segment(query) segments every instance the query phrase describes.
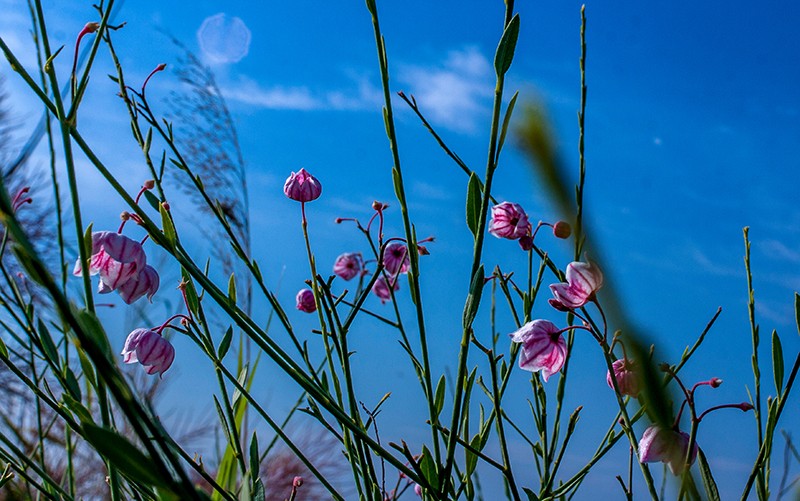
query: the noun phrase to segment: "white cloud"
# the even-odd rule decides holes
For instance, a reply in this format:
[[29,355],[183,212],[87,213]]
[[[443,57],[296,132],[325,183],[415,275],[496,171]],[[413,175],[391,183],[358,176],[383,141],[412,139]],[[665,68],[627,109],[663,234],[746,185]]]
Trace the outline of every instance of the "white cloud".
[[305,86],[283,86],[279,85],[263,86],[254,80],[244,77],[239,78],[237,82],[222,86],[222,92],[225,98],[231,101],[267,109],[279,109],[304,111],[315,110],[353,110],[374,109],[382,104],[382,92],[371,84],[365,76],[351,76],[355,84],[356,89],[337,90],[322,92],[315,92]]
[[800,252],[799,252],[788,247],[778,240],[765,240],[757,244],[760,250],[764,252],[768,256],[775,259],[793,262],[800,262]]
[[489,103],[493,94],[491,64],[476,47],[469,47],[464,49],[450,52],[442,63],[431,66],[405,65],[400,67],[398,79],[410,87],[409,93],[414,95],[422,113],[433,122],[459,132],[473,133],[477,128],[479,118],[489,115]]

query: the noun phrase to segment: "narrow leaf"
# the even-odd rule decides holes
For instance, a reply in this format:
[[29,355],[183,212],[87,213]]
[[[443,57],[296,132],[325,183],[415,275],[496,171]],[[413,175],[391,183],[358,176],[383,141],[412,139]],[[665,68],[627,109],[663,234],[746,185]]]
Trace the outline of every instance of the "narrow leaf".
[[473,236],[477,236],[482,200],[482,184],[477,175],[473,172],[470,176],[467,191],[466,216],[467,224]]
[[217,351],[218,357],[221,361],[225,357],[231,345],[233,330],[232,326],[229,326],[224,335],[220,343]]
[[706,499],[710,501],[720,501],[720,495],[715,481],[706,458],[701,448],[698,451],[698,463],[706,495]]
[[88,423],[83,423],[84,437],[99,453],[117,467],[120,472],[133,480],[148,486],[163,487],[168,486],[160,473],[154,471],[152,459],[137,449],[130,441],[111,430]]
[[471,326],[477,313],[484,285],[484,268],[482,264],[473,277],[469,295],[468,295],[463,314],[463,325],[466,329]]
[[171,218],[168,211],[164,207],[161,203],[159,210],[161,214],[163,231],[166,238],[171,247],[175,247],[177,243],[177,236],[175,228]]
[[774,380],[775,382],[776,394],[779,395],[782,393],[784,376],[784,359],[782,347],[780,339],[776,331],[774,329],[772,335],[772,360]]
[[494,63],[495,69],[498,76],[503,76],[509,69],[513,58],[519,32],[520,23],[519,14],[516,14],[506,27],[497,48]]
[[438,417],[441,412],[443,408],[445,395],[445,378],[443,374],[439,380],[435,392],[434,404],[436,417]]

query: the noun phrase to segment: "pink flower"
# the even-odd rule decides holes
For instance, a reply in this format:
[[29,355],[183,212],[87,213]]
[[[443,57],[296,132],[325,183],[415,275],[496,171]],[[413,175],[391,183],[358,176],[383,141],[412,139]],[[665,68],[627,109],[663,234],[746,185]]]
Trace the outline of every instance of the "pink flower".
[[284,192],[287,197],[293,200],[301,202],[308,202],[316,199],[321,195],[322,189],[321,185],[318,180],[302,167],[297,173],[293,172],[287,179],[284,186]]
[[499,238],[505,238],[513,240],[531,234],[531,225],[525,212],[519,204],[508,202],[502,202],[501,204],[493,206],[491,210],[492,216],[488,231],[493,235]]
[[[690,438],[687,433],[653,425],[647,428],[639,442],[639,456],[640,462],[662,462],[667,464],[674,475],[678,475],[683,472]],[[689,458],[689,465],[693,464],[698,452],[698,447],[695,443]]]
[[[385,277],[379,277],[375,282],[372,287],[372,291],[380,299],[382,304],[391,299],[390,285]],[[399,286],[396,276],[392,281],[393,290],[399,290]]]
[[533,372],[541,371],[544,381],[548,380],[550,376],[560,370],[566,359],[566,343],[559,328],[550,321],[538,319],[527,323],[510,335],[513,342],[522,344],[519,362],[519,368]]
[[550,287],[556,301],[566,308],[573,309],[581,307],[587,302],[593,298],[595,293],[603,284],[603,275],[597,266],[592,263],[572,262],[567,266],[566,273],[566,277],[567,283],[552,284]]
[[[639,385],[639,378],[636,365],[633,360],[623,359],[617,359],[612,365],[614,374],[620,394],[623,395],[628,395],[632,397],[637,398],[640,390]],[[612,373],[607,371],[607,383],[609,387],[613,389]]]
[[[136,278],[146,265],[146,257],[141,244],[123,235],[106,231],[92,233],[92,253],[89,271],[90,275],[100,274],[99,293],[108,293],[120,287],[130,280]],[[74,275],[78,276],[82,275],[82,263],[78,260],[73,271]]]
[[308,313],[316,311],[317,307],[314,296],[313,291],[307,288],[299,290],[296,296],[296,308],[301,311]]
[[423,496],[422,495],[422,488],[420,484],[415,484],[414,489],[415,494],[419,497]]
[[117,288],[120,296],[127,304],[131,304],[146,294],[148,299],[152,302],[152,298],[159,288],[160,282],[159,275],[153,267],[146,265],[137,276],[127,281],[122,285]]
[[401,243],[392,243],[387,245],[384,251],[383,264],[387,272],[391,275],[396,275],[399,273],[406,273],[410,266],[410,261],[407,247]]
[[358,275],[361,270],[361,255],[358,253],[345,253],[338,256],[334,264],[333,270],[336,275],[347,281],[348,281]]
[[153,374],[158,372],[160,376],[169,369],[174,360],[175,355],[175,351],[172,345],[163,337],[158,333],[152,330],[140,328],[131,332],[127,338],[123,349],[121,353],[123,357],[123,362],[127,364],[139,362],[145,367],[147,374]]

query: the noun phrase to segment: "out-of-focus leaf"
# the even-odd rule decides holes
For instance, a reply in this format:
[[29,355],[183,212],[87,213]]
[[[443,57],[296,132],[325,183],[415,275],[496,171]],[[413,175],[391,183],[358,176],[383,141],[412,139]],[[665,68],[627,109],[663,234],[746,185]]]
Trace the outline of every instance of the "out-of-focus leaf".
[[161,475],[153,469],[153,460],[140,451],[129,441],[114,431],[85,422],[82,426],[86,440],[105,458],[115,465],[122,474],[144,485],[156,487],[167,487],[167,483]]

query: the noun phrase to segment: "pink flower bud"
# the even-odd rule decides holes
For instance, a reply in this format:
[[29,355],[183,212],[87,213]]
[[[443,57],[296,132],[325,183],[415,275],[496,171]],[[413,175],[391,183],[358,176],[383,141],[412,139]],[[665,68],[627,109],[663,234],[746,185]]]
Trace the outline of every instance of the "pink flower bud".
[[[391,300],[391,295],[389,283],[388,283],[386,278],[382,276],[378,278],[371,288],[372,292],[380,299],[382,304],[387,301]],[[392,281],[393,290],[399,290],[399,286],[396,276]]]
[[421,245],[417,245],[418,254],[421,256],[428,255],[430,255],[430,251],[427,248],[427,247]]
[[293,172],[287,179],[284,186],[284,192],[287,197],[293,200],[301,202],[308,202],[316,199],[321,195],[322,189],[321,185],[318,180],[302,167],[297,173]]
[[334,264],[333,270],[336,275],[345,280],[349,281],[360,273],[362,267],[361,264],[361,255],[357,253],[345,253],[338,256]]
[[422,496],[422,488],[420,484],[415,484],[414,489],[415,494],[420,497]]
[[139,362],[145,367],[147,374],[153,374],[158,372],[160,376],[169,369],[174,360],[175,354],[173,346],[163,337],[155,331],[141,328],[131,332],[127,338],[123,349],[121,353],[123,357],[123,362],[127,364]]
[[571,234],[571,227],[567,222],[563,221],[558,221],[553,227],[553,233],[555,237],[560,239],[564,239],[568,238]]
[[83,34],[87,34],[94,33],[98,30],[100,26],[99,23],[95,22],[88,22],[90,23],[86,23],[82,31]]
[[531,225],[525,212],[521,206],[517,204],[509,202],[504,202],[491,208],[491,220],[488,232],[499,238],[516,239],[531,234]]
[[[662,462],[667,464],[674,475],[682,474],[686,466],[685,462],[690,438],[687,433],[660,427],[653,425],[646,429],[639,442],[639,462]],[[689,466],[693,463],[697,455],[699,445],[695,443],[689,458]]]
[[155,185],[155,181],[153,180],[148,180],[143,183],[143,187],[145,190],[149,190],[153,189]]
[[[619,391],[621,395],[628,395],[634,398],[637,398],[640,390],[639,385],[639,377],[636,365],[633,360],[620,359],[613,362],[612,366]],[[607,372],[607,383],[610,388],[614,389],[611,372]]]
[[566,359],[566,342],[562,335],[561,330],[550,321],[538,319],[527,323],[510,335],[513,342],[522,344],[519,360],[519,368],[533,372],[541,371],[545,382],[554,374],[561,369]]
[[312,290],[306,288],[299,291],[296,296],[296,308],[301,311],[308,313],[316,311],[317,307],[314,295]]
[[387,272],[391,275],[395,275],[399,273],[406,273],[410,266],[410,261],[407,247],[401,243],[391,243],[385,247],[383,258],[383,264]]
[[709,381],[709,385],[713,388],[718,388],[723,382],[723,380],[719,378],[715,377]]
[[[92,253],[89,265],[89,271],[90,275],[100,274],[100,284],[97,292],[108,293],[118,288],[139,275],[146,265],[146,257],[141,244],[123,235],[105,231],[92,233]],[[73,271],[74,275],[78,276],[82,275],[82,263],[78,260]]]
[[582,307],[587,302],[593,298],[595,293],[603,284],[603,275],[597,266],[592,263],[572,262],[567,266],[566,275],[567,283],[551,284],[550,288],[555,298],[564,306],[571,309]]
[[296,488],[301,487],[303,484],[303,478],[300,476],[294,476],[292,484],[294,488]]

